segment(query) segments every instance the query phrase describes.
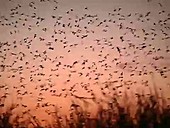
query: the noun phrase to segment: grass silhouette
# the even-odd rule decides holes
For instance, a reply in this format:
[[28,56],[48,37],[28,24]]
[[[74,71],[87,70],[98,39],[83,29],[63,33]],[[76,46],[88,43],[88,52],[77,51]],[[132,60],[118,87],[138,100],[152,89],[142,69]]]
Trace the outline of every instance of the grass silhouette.
[[[161,99],[157,94],[156,88],[154,88],[155,93],[150,95],[150,96],[142,94],[136,94],[137,99],[136,101],[136,105],[135,109],[136,109],[134,116],[133,117],[130,111],[130,105],[126,104],[122,105],[119,104],[118,99],[117,97],[113,97],[113,100],[108,102],[108,108],[104,109],[102,105],[98,107],[97,114],[95,118],[93,118],[89,117],[90,113],[83,109],[80,105],[73,103],[72,103],[70,107],[71,113],[70,111],[69,117],[65,115],[66,116],[61,116],[60,113],[59,115],[60,111],[56,106],[55,112],[52,117],[54,123],[50,124],[46,124],[46,126],[42,125],[37,117],[32,115],[28,112],[24,112],[29,116],[29,118],[24,120],[25,121],[20,121],[21,116],[17,115],[13,115],[13,111],[16,107],[16,105],[14,104],[7,108],[5,112],[0,112],[0,128],[26,128],[30,127],[37,128],[41,128],[45,127],[50,128],[170,128],[170,107],[166,102],[165,98],[162,95]],[[5,107],[4,106],[1,102],[1,108]],[[126,96],[125,94],[126,98],[128,98],[127,94]]]

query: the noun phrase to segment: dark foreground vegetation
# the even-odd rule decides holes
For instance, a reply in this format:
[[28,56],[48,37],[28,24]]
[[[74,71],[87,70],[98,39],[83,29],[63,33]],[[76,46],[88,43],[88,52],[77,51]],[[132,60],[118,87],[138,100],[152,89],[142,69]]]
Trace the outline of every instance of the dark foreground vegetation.
[[[52,117],[53,119],[53,123],[47,123],[46,126],[42,125],[41,121],[36,118],[36,116],[32,116],[29,112],[24,114],[28,114],[28,118],[22,121],[20,121],[21,116],[20,118],[18,115],[13,116],[12,112],[15,108],[15,105],[11,105],[5,112],[1,112],[0,119],[0,128],[26,128],[30,127],[37,128],[44,128],[42,127],[51,128],[170,128],[170,109],[169,105],[167,105],[165,100],[162,96],[161,98],[156,95],[156,94],[148,96],[136,94],[137,97],[136,106],[134,117],[131,114],[129,105],[125,105],[123,106],[119,104],[116,98],[113,98],[113,101],[108,103],[108,108],[106,109],[102,108],[104,107],[99,107],[98,112],[96,118],[90,118],[88,112],[84,110],[82,110],[80,106],[74,103],[70,106],[71,110],[69,117],[65,116],[59,116],[57,108],[55,113]],[[1,104],[1,108],[3,107]]]

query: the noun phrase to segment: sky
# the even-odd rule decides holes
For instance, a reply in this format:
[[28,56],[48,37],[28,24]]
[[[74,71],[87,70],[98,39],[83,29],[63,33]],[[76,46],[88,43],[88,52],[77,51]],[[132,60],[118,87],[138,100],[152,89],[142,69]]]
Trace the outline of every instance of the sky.
[[[53,0],[0,0],[0,88],[1,103],[5,103],[4,109],[11,103],[17,103],[18,105],[16,112],[24,111],[31,110],[32,113],[38,113],[44,110],[52,110],[54,105],[60,107],[63,113],[68,111],[69,107],[72,102],[83,105],[85,101],[89,102],[88,109],[94,111],[96,107],[97,103],[103,103],[111,100],[110,97],[114,96],[116,90],[121,99],[125,92],[128,92],[130,98],[133,98],[135,93],[140,93],[150,94],[150,88],[153,92],[153,86],[156,85],[159,93],[163,93],[166,98],[170,98],[170,43],[169,45],[170,37],[170,1],[168,0],[63,0],[59,1]],[[91,100],[95,97],[95,101]]]

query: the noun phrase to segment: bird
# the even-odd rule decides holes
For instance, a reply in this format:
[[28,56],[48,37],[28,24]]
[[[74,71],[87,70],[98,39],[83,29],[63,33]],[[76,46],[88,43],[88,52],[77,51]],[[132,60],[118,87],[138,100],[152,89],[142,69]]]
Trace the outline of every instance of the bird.
[[[130,11],[123,6],[116,7],[111,10],[107,9],[101,13],[92,9],[91,7],[83,4],[83,10],[80,14],[78,7],[70,5],[66,8],[62,2],[53,0],[27,1],[23,3],[15,2],[11,0],[9,3],[9,10],[4,13],[3,10],[0,19],[0,28],[2,28],[5,38],[0,39],[0,77],[2,93],[1,98],[6,99],[15,97],[24,109],[29,108],[29,103],[25,103],[23,99],[31,98],[36,100],[35,106],[36,110],[49,108],[48,98],[54,98],[57,102],[59,98],[72,99],[82,102],[92,100],[95,104],[101,98],[105,100],[113,96],[119,96],[127,94],[129,90],[133,90],[131,86],[138,84],[147,87],[151,84],[139,80],[150,79],[150,72],[154,72],[159,76],[161,80],[166,81],[169,79],[169,59],[170,47],[168,43],[170,38],[169,31],[169,23],[170,15],[167,10],[163,10],[165,5],[161,2],[157,3],[159,9],[155,8],[156,11],[152,11],[151,9]],[[151,7],[155,1],[148,0],[141,3]],[[97,96],[95,90],[99,89],[102,96]],[[44,12],[43,5],[51,11]],[[4,107],[3,102],[0,107]],[[123,92],[121,89],[127,89]],[[10,95],[9,92],[15,93]],[[138,80],[136,83],[132,82]],[[11,82],[11,85],[7,85]]]

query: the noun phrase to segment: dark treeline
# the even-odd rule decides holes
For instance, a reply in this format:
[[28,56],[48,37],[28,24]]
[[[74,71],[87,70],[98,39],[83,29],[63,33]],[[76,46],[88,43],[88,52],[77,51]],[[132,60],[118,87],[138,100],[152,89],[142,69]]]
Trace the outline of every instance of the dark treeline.
[[[136,94],[137,98],[136,105],[136,111],[134,116],[132,116],[130,110],[130,106],[128,105],[120,105],[117,99],[113,97],[113,101],[109,102],[108,105],[108,109],[104,109],[101,105],[98,109],[97,117],[93,118],[89,117],[90,113],[85,110],[83,110],[81,106],[75,103],[71,104],[70,109],[71,111],[69,115],[69,119],[67,116],[59,116],[59,111],[60,110],[56,109],[55,113],[52,117],[53,121],[54,120],[52,124],[47,122],[46,126],[42,125],[40,120],[35,116],[31,115],[29,112],[25,112],[29,117],[29,118],[23,121],[19,121],[21,117],[17,115],[13,116],[12,112],[15,108],[16,106],[14,104],[9,107],[5,112],[1,112],[0,119],[0,128],[26,128],[30,127],[37,128],[44,128],[42,127],[51,128],[170,128],[170,107],[166,102],[165,98],[161,97],[161,98],[157,96],[157,93],[154,94],[149,96]],[[3,105],[1,105],[2,109]]]

